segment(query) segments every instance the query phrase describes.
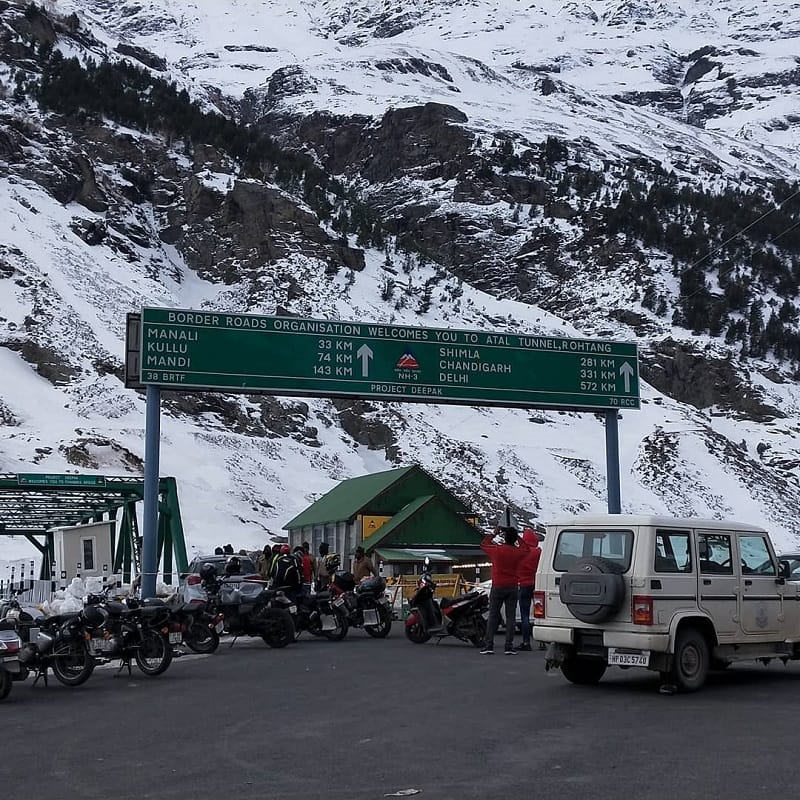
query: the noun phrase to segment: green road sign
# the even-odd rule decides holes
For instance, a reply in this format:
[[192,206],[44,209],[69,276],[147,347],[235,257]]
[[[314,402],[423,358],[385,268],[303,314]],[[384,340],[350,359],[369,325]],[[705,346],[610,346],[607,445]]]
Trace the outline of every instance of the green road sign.
[[535,335],[276,317],[176,309],[143,308],[140,337],[140,382],[173,389],[195,389],[311,396],[353,396],[396,401],[555,408],[610,409],[639,407],[638,355],[636,344],[586,339],[569,339]]
[[20,486],[43,487],[105,487],[106,481],[105,476],[89,475],[57,474],[17,474],[17,482]]

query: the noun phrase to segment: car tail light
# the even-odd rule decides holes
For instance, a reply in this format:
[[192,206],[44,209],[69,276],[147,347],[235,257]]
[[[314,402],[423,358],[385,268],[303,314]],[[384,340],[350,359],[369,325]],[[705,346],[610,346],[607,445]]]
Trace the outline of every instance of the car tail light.
[[204,605],[206,601],[199,599],[190,599],[190,604]]
[[20,640],[16,633],[12,631],[3,631],[0,637],[0,648],[4,653],[15,654],[19,652],[20,648]]
[[634,595],[632,599],[632,616],[634,624],[649,625],[653,625],[653,598],[649,596],[638,595]]
[[533,601],[533,614],[534,618],[545,618],[545,591],[535,591]]
[[200,575],[193,574],[188,576],[187,581],[187,585],[197,585],[201,584],[202,580]]

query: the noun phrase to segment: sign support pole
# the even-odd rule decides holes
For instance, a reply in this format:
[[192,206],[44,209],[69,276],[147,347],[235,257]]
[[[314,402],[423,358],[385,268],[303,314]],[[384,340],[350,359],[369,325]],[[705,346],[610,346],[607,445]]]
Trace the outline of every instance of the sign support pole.
[[618,411],[614,409],[605,412],[606,456],[608,513],[613,514],[621,514],[620,468],[618,424]]
[[141,598],[155,597],[156,593],[156,574],[158,563],[158,509],[160,430],[160,386],[149,384],[146,388],[146,407],[143,530],[141,590]]

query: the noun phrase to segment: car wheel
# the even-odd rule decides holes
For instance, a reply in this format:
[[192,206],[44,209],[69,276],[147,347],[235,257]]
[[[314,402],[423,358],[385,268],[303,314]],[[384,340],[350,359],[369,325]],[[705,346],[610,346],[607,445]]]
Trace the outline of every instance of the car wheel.
[[607,667],[606,663],[603,659],[579,656],[572,656],[564,661],[561,666],[562,673],[566,679],[572,683],[580,685],[593,685],[598,683],[602,679]]
[[699,690],[704,684],[707,678],[710,666],[710,657],[708,644],[702,633],[695,628],[688,627],[680,630],[677,636],[673,658],[673,664],[669,674],[671,681],[682,692],[693,692]]

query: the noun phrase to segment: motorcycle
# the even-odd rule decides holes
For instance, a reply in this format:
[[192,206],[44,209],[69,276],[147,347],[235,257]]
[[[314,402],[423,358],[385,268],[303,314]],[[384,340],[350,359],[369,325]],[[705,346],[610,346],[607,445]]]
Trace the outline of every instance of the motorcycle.
[[345,610],[349,626],[362,628],[373,638],[384,638],[390,633],[392,622],[392,613],[389,598],[385,595],[386,581],[381,577],[370,577],[356,585],[351,574],[336,575],[330,587],[334,606]]
[[12,621],[0,620],[0,701],[6,699],[11,691],[13,681],[20,672],[19,654],[21,642]]
[[158,676],[167,670],[171,663],[174,655],[169,638],[170,630],[170,611],[162,605],[141,606],[135,601],[129,605],[113,600],[105,600],[96,595],[90,595],[84,608],[75,621],[83,632],[90,655],[97,663],[107,663],[120,658],[120,671],[126,667],[130,675],[132,660],[141,672],[150,677]]
[[36,674],[34,685],[42,678],[46,686],[48,682],[48,669],[52,671],[57,680],[65,685],[75,687],[87,682],[94,669],[95,663],[87,649],[78,620],[79,613],[65,614],[46,618],[35,608],[21,605],[14,599],[4,606],[3,618],[14,625],[21,642],[19,657],[20,670],[14,680],[25,680],[32,671]]
[[292,614],[297,612],[296,606],[279,592],[266,588],[263,581],[250,578],[241,580],[238,576],[218,576],[216,568],[211,564],[206,564],[200,569],[201,581],[208,598],[208,610],[217,619],[215,630],[219,633],[219,622],[222,622],[223,630],[237,638],[243,635],[262,638],[267,645],[273,648],[284,647],[295,640],[295,626]]
[[474,591],[451,598],[443,598],[437,602],[434,593],[436,586],[430,572],[430,562],[426,557],[424,570],[419,579],[416,590],[409,602],[410,612],[405,624],[405,635],[412,643],[421,644],[426,642],[433,636],[437,636],[437,641],[450,635],[479,648],[484,642],[486,631],[486,618],[489,602],[488,596],[485,592]]
[[343,600],[337,604],[332,598],[332,591],[325,590],[311,594],[302,593],[297,594],[294,601],[284,593],[280,592],[275,599],[276,604],[288,610],[290,605],[295,609],[292,613],[297,636],[306,631],[313,635],[323,637],[333,641],[338,641],[346,637],[349,627],[347,613],[343,607]]
[[206,603],[200,602],[184,603],[177,593],[165,599],[149,598],[142,601],[143,606],[148,607],[162,605],[170,611],[169,636],[171,645],[184,644],[195,653],[208,654],[215,652],[220,645],[220,635],[224,629],[224,617],[221,613],[213,614],[208,612]]

